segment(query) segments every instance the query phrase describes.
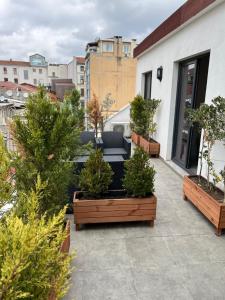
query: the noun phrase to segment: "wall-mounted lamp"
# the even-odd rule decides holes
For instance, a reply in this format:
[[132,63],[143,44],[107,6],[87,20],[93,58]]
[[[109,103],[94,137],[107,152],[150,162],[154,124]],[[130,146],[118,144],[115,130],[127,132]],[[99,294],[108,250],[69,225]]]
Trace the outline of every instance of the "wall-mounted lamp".
[[163,76],[163,67],[162,66],[158,68],[157,71],[157,79],[161,81]]

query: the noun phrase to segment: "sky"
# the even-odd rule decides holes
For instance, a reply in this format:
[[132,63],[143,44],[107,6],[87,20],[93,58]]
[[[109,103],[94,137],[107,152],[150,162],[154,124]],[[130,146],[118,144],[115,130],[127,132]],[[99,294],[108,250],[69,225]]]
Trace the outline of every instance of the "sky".
[[39,53],[45,56],[47,61],[53,63],[67,63],[72,60],[72,56],[81,56],[85,55],[85,47],[87,43],[93,41],[97,38],[108,38],[117,35],[122,36],[127,39],[136,38],[139,43],[164,20],[184,3],[186,0],[0,0],[0,59],[29,60],[28,56],[35,53]]

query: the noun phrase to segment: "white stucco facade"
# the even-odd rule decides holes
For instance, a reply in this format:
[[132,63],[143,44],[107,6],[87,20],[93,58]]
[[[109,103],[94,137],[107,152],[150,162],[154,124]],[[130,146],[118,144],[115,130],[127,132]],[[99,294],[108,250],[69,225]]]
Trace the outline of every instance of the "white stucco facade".
[[[224,73],[225,67],[225,0],[218,0],[182,26],[177,30],[166,37],[138,56],[136,83],[136,94],[144,94],[144,73],[152,71],[152,83],[151,98],[162,99],[156,118],[158,125],[157,133],[155,134],[155,138],[161,145],[161,157],[166,160],[171,160],[172,156],[172,150],[175,112],[178,78],[179,62],[210,51],[210,57],[205,102],[210,103],[211,99],[219,95],[225,98],[225,77]],[[213,161],[217,170],[221,169],[225,162],[225,147],[221,144],[217,143],[214,147],[213,154]],[[161,83],[156,76],[157,68],[163,66],[163,77]]]

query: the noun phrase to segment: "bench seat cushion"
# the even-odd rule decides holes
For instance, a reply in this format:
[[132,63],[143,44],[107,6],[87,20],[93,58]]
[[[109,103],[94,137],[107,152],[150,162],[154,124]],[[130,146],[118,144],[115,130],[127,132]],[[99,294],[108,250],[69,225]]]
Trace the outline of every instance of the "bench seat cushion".
[[127,153],[125,149],[123,148],[104,148],[103,152],[105,156],[106,155],[126,155]]

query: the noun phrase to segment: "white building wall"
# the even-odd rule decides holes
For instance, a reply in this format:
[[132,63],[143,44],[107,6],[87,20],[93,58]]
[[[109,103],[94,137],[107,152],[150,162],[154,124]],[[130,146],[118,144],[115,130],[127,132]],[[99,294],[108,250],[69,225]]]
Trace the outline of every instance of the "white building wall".
[[[158,125],[157,132],[155,138],[161,145],[161,151],[160,155],[166,160],[170,160],[172,153],[172,146],[174,123],[175,108],[177,88],[178,69],[179,61],[198,55],[210,50],[210,58],[205,102],[210,103],[211,99],[219,95],[225,97],[225,77],[224,73],[225,67],[225,2],[221,0],[217,0],[215,5],[210,6],[202,15],[194,19],[181,29],[156,45],[138,57],[137,67],[136,88],[136,93],[143,94],[143,73],[152,71],[152,98],[160,98],[162,101],[156,117]],[[217,144],[214,148],[213,159],[217,169],[221,169],[225,159],[225,147]],[[163,65],[163,78],[161,82],[156,78],[157,68]],[[221,161],[217,162],[216,157],[220,157]]]
[[68,65],[68,79],[72,79],[73,82],[76,86],[77,81],[76,70],[76,59],[74,56],[72,60]]
[[[47,67],[36,67],[28,66],[8,65],[0,65],[0,81],[4,81],[4,78],[8,78],[8,81],[14,82],[14,79],[17,78],[18,80],[18,84],[25,83],[26,83],[34,85],[34,79],[38,80],[37,81],[37,85],[42,84],[46,85],[48,84],[48,80]],[[24,70],[28,70],[28,79],[24,79]],[[4,74],[4,67],[8,68],[7,69],[7,74]],[[17,69],[17,73],[15,76],[13,69],[15,68]],[[42,69],[41,73],[38,71]],[[35,68],[36,72],[33,72]]]

